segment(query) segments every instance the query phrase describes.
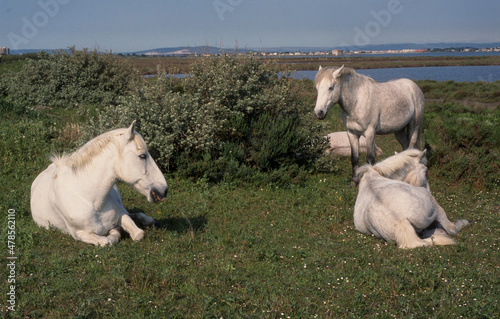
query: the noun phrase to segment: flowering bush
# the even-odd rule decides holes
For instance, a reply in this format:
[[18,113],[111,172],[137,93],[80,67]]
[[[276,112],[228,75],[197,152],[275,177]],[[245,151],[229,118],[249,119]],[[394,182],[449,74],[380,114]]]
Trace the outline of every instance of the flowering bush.
[[173,79],[159,75],[157,79],[136,87],[129,97],[124,97],[119,106],[110,106],[89,126],[91,134],[87,134],[86,138],[113,127],[126,126],[133,120],[137,120],[138,130],[144,137],[157,163],[165,169],[174,170],[185,175],[218,181],[223,180],[266,178],[272,176],[274,182],[289,182],[302,175],[322,152],[323,142],[319,134],[319,124],[313,120],[310,110],[302,105],[296,93],[292,90],[293,82],[288,74],[282,74],[271,65],[262,63],[253,57],[231,57],[226,55],[216,58],[204,58],[195,64],[188,78],[184,79],[182,91],[172,85]]
[[120,59],[110,54],[87,50],[79,51],[73,48],[66,51],[61,50],[51,54],[41,51],[32,59],[28,59],[19,72],[9,74],[0,81],[0,95],[6,96],[11,101],[29,106],[39,105],[73,107],[82,104],[115,104],[120,96],[129,90],[130,84],[135,78],[132,66],[125,63]]

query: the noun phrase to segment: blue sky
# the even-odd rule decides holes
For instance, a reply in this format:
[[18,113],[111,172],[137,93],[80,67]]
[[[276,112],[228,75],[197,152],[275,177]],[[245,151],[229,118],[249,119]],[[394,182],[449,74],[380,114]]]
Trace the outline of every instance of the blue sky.
[[77,49],[86,48],[126,52],[165,47],[184,46],[214,46],[232,48],[260,48],[306,46],[315,47],[358,46],[368,44],[460,42],[500,42],[500,1],[496,0],[200,0],[142,0],[0,0],[0,46],[7,46],[13,49],[52,49],[65,48],[75,45]]

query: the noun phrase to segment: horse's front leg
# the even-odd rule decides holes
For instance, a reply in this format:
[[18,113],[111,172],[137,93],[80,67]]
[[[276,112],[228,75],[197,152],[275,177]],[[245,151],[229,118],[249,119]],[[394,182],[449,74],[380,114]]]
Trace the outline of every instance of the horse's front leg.
[[129,233],[131,237],[134,241],[138,241],[144,238],[144,231],[138,227],[137,226],[128,214],[123,214],[121,218],[121,225],[124,230],[128,233]]
[[353,133],[348,130],[347,133],[351,148],[351,153],[352,175],[352,180],[355,184],[359,184],[359,179],[357,175],[357,170],[359,163],[359,136]]
[[375,163],[376,150],[375,137],[375,132],[369,131],[367,130],[365,133],[366,142],[367,146],[367,155],[366,159],[368,164],[374,165]]
[[135,241],[141,240],[144,236],[144,231],[138,227],[129,215],[123,204],[121,197],[115,184],[114,186],[110,191],[107,204],[116,212],[120,215],[118,223],[126,232],[130,234],[131,238]]
[[108,236],[101,236],[89,231],[81,230],[75,232],[76,237],[74,238],[87,243],[100,246],[113,245],[117,244],[121,237],[120,233],[119,228],[114,228],[109,231]]

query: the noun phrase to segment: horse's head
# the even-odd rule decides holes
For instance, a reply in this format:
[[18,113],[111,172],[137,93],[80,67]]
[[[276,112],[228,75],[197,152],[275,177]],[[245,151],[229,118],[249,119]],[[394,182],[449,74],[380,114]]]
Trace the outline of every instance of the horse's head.
[[330,108],[339,100],[341,91],[341,87],[340,83],[342,79],[342,71],[344,70],[344,66],[338,69],[329,67],[323,68],[320,66],[315,78],[315,85],[318,93],[317,96],[316,105],[314,111],[318,119],[324,119]]
[[167,183],[163,175],[148,151],[145,143],[141,135],[135,132],[135,120],[128,129],[127,128],[123,137],[123,146],[118,159],[115,164],[115,171],[119,179],[132,186],[140,193],[146,196],[149,202],[164,201],[168,190]]
[[427,173],[428,169],[427,167],[426,150],[422,151],[416,149],[408,149],[399,153],[396,152],[393,156],[387,158],[373,166],[376,171],[381,175],[388,178],[402,181],[417,187],[423,187],[430,190],[427,178]]
[[430,187],[429,187],[427,175],[428,171],[427,165],[426,150],[422,151],[419,151],[413,156],[414,160],[413,169],[409,170],[405,177],[403,181],[417,187],[424,187],[430,191]]
[[429,187],[427,175],[428,169],[424,164],[418,164],[415,169],[409,172],[403,181],[414,186],[419,187],[423,187],[430,191],[430,187]]

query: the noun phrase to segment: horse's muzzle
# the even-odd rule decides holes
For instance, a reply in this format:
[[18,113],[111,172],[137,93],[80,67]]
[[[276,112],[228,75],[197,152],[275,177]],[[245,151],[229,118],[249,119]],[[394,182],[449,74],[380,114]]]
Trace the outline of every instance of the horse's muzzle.
[[154,202],[163,201],[165,202],[168,191],[168,187],[166,187],[163,192],[156,189],[151,190],[150,195]]
[[326,114],[326,112],[325,112],[321,110],[322,111],[315,112],[316,117],[321,120],[323,120],[325,118]]

